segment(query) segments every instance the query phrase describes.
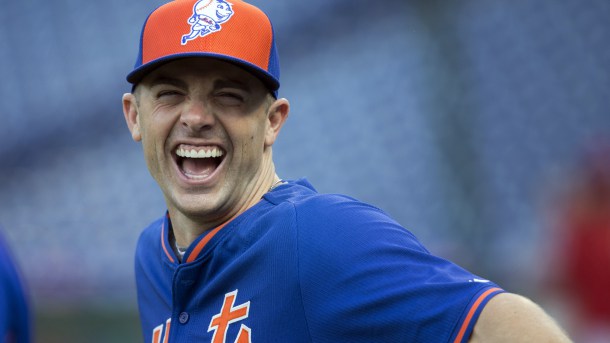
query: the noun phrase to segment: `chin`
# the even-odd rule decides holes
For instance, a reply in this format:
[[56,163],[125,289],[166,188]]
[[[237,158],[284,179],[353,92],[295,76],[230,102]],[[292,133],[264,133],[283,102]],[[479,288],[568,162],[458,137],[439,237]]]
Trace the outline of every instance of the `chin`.
[[[189,218],[208,217],[206,218],[213,217],[219,212],[218,200],[214,201],[212,196],[209,194],[185,194],[173,197],[172,206],[174,210]],[[213,197],[217,199],[217,196]],[[167,207],[170,207],[169,203]]]

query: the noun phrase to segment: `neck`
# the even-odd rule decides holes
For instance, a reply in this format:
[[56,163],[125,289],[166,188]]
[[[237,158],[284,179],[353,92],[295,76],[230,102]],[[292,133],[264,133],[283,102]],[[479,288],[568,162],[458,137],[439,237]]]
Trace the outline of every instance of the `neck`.
[[275,172],[274,163],[270,163],[268,168],[263,168],[259,177],[249,186],[245,187],[244,191],[240,192],[242,195],[235,207],[220,212],[226,213],[213,219],[209,216],[202,217],[189,215],[178,210],[170,208],[168,209],[172,223],[174,235],[177,244],[181,246],[188,246],[203,233],[213,229],[226,222],[230,221],[253,206],[260,201],[263,195],[279,184],[281,180]]

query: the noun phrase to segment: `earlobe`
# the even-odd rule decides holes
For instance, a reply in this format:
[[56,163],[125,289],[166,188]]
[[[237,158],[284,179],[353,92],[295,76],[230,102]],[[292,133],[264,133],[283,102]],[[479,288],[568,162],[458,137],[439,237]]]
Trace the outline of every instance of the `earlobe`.
[[128,127],[131,133],[132,137],[134,141],[141,141],[142,138],[139,127],[140,126],[139,121],[137,102],[134,94],[130,93],[124,93],[122,100],[124,116]]
[[282,98],[274,101],[270,107],[268,111],[268,117],[269,125],[265,137],[265,148],[273,145],[281,129],[287,118],[289,113],[290,107],[288,100]]

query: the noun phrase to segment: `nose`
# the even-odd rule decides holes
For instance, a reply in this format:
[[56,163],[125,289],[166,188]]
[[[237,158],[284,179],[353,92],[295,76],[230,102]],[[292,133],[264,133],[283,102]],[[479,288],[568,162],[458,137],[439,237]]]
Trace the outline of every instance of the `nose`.
[[181,121],[183,126],[193,131],[200,131],[206,128],[208,128],[214,125],[216,119],[209,105],[202,101],[191,101],[186,105],[184,110],[181,116]]

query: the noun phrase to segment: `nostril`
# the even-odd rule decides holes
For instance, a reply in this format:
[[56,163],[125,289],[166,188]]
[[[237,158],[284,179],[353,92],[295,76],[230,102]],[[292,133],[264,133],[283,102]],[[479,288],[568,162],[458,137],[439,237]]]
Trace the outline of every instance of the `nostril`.
[[181,117],[181,121],[183,126],[190,129],[194,131],[198,131],[207,127],[213,126],[215,122],[215,117],[209,109],[204,105],[192,105],[188,110],[183,113]]

